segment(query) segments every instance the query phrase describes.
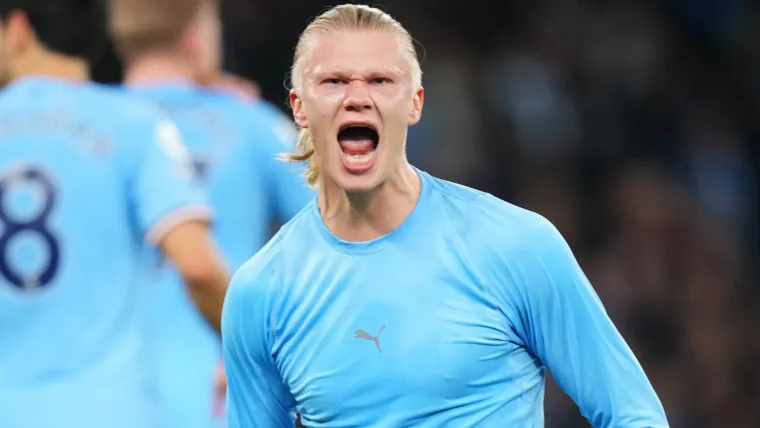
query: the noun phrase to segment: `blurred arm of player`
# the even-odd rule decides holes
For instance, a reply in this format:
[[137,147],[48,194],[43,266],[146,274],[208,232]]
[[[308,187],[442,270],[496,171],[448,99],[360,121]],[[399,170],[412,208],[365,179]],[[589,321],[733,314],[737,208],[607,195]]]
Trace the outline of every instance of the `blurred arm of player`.
[[210,325],[219,333],[221,332],[221,316],[224,297],[229,280],[225,263],[211,235],[208,221],[186,220],[178,223],[165,234],[158,244],[165,257],[170,260],[183,279],[193,302]]
[[570,248],[555,227],[543,218],[542,223],[529,232],[524,245],[514,246],[498,264],[507,268],[500,269],[498,283],[509,285],[496,290],[507,316],[525,345],[550,371],[560,387],[573,399],[586,419],[596,428],[626,427],[633,428],[664,428],[668,426],[664,410],[643,369],[607,314],[600,300],[575,259]]
[[229,281],[228,270],[209,230],[211,211],[207,205],[199,182],[195,177],[190,155],[183,143],[178,130],[172,122],[163,121],[156,128],[156,142],[149,147],[147,155],[141,164],[136,191],[141,205],[140,211],[141,221],[147,230],[146,239],[158,247],[181,275],[196,306],[215,331],[220,332],[223,301]]

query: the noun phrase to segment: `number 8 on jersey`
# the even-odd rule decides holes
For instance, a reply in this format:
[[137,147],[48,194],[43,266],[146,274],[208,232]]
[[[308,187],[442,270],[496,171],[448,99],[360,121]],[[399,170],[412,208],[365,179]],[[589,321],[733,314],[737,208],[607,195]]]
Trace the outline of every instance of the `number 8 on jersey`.
[[[3,230],[0,236],[0,275],[12,286],[25,290],[29,290],[44,287],[52,281],[56,274],[59,263],[59,243],[54,234],[48,229],[47,220],[55,205],[56,194],[53,181],[44,171],[39,168],[28,166],[16,166],[6,170],[0,179],[0,221],[3,225]],[[10,252],[10,246],[13,240],[21,233],[30,234],[42,240],[47,257],[36,273],[22,272],[20,268],[14,265]],[[37,186],[41,191],[41,197],[40,208],[33,214],[20,218],[9,212],[8,194],[18,186]]]

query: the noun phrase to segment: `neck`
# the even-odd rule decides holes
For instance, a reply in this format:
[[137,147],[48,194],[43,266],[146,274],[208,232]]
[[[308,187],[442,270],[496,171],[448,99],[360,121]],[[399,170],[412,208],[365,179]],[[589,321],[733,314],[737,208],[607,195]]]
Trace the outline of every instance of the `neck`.
[[165,53],[159,54],[147,54],[135,59],[128,64],[125,75],[125,82],[129,85],[133,85],[150,84],[151,82],[169,80],[176,80],[193,81],[193,76],[190,65],[181,56]]
[[28,59],[17,71],[17,76],[38,75],[78,82],[83,82],[90,79],[88,63],[84,60],[79,58],[62,55],[50,52],[44,52],[40,51],[31,55]]
[[420,197],[421,183],[420,178],[416,171],[405,161],[383,184],[368,192],[360,193],[349,193],[328,180],[322,180],[318,200],[320,212],[327,227],[334,235],[343,240],[351,242],[367,241],[378,238],[391,232],[401,225],[414,209]]

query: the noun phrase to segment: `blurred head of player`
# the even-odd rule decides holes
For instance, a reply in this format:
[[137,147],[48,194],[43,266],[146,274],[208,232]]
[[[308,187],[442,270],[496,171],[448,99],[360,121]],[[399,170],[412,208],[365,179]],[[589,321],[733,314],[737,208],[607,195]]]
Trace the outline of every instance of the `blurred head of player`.
[[101,24],[103,19],[97,0],[0,0],[0,86],[4,86],[11,81],[27,75],[45,75],[78,80],[88,79],[88,63],[97,52],[104,38]]
[[[109,0],[109,22],[111,35],[128,68],[152,69],[154,74],[161,74],[160,66],[168,70],[162,74],[176,74],[180,71],[198,83],[204,84],[216,80],[221,68],[221,24],[218,12],[218,0]],[[157,75],[157,78],[170,77]]]
[[410,169],[406,157],[406,140],[408,127],[418,122],[422,111],[424,93],[421,84],[421,70],[411,36],[396,20],[381,10],[361,5],[341,5],[330,10],[315,19],[303,32],[297,45],[293,64],[290,100],[296,122],[301,129],[298,152],[288,156],[291,161],[308,161],[307,179],[312,186],[335,188],[351,194],[370,192],[403,175]]

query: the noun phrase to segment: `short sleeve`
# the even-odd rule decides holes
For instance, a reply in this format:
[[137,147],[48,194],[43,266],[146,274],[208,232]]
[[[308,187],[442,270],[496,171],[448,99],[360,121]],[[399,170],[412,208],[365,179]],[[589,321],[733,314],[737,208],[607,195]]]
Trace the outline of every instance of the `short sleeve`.
[[278,280],[278,276],[272,260],[264,261],[271,254],[258,254],[235,274],[228,290],[224,306],[222,320],[222,336],[224,361],[228,384],[227,395],[227,418],[228,428],[257,428],[284,427],[291,428],[295,425],[291,415],[295,407],[295,402],[288,388],[283,382],[275,365],[271,352],[274,338],[270,326],[270,303],[269,292]]
[[136,167],[136,175],[133,181],[133,196],[136,202],[137,217],[141,230],[149,242],[156,243],[173,227],[188,220],[210,220],[212,215],[201,186],[195,175],[190,155],[182,140],[181,135],[175,124],[167,119],[155,122],[148,137],[148,142]]

